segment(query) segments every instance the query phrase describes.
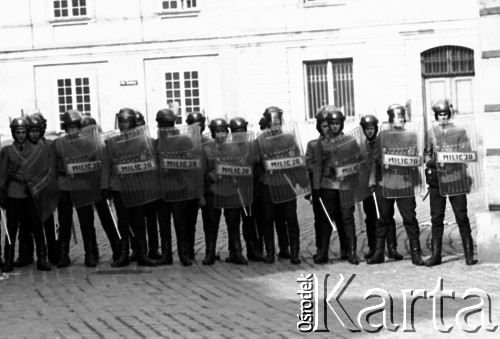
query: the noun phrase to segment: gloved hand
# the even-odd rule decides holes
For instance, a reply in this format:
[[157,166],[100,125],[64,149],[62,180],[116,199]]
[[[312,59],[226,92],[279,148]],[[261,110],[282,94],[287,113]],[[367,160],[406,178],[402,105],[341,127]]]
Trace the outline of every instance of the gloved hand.
[[7,189],[4,185],[1,189],[0,187],[0,206],[2,209],[6,209],[7,207]]
[[103,200],[111,200],[111,196],[110,191],[109,189],[101,189],[101,196]]
[[376,185],[372,185],[368,187],[370,188],[369,189],[371,193],[375,193],[376,191]]
[[312,195],[313,200],[317,200],[316,201],[320,199],[320,190],[316,189],[313,189],[311,193]]
[[198,203],[199,207],[204,207],[206,203],[205,199],[202,195],[201,197],[199,197]]

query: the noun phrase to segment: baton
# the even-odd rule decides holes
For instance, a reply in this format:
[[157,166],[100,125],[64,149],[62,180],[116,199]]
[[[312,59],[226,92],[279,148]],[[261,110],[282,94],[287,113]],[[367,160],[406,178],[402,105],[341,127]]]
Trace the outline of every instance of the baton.
[[71,222],[71,230],[73,235],[73,239],[75,244],[78,244],[76,234],[75,228],[73,220]]
[[116,230],[120,241],[121,240],[122,240],[119,230],[117,225],[116,220],[112,211],[112,206],[109,201],[109,200],[106,199],[107,204],[110,211],[110,214],[114,224]]
[[129,224],[129,229],[131,237],[135,238],[135,235],[131,227],[130,226]]
[[236,189],[242,206],[246,217],[248,214],[245,207],[243,198],[241,192],[239,188],[239,186],[236,180],[237,179],[233,177],[233,182],[236,186]]
[[430,190],[428,188],[427,192],[423,198],[422,202],[423,200],[424,202],[430,193]]
[[331,225],[333,230],[336,231],[337,231],[337,229],[334,222],[331,219],[321,198],[319,198],[319,200],[326,216],[327,216],[328,220],[329,221]]
[[53,216],[54,218],[54,231],[55,239],[57,242],[58,238],[58,226],[59,228],[57,221],[58,223],[58,217],[57,208],[54,212]]
[[293,185],[291,181],[286,174],[283,174],[284,177],[292,189],[297,196],[297,193],[294,186]]
[[376,211],[377,215],[377,219],[380,219],[380,215],[377,201],[376,193],[374,192],[372,192],[375,203]]
[[11,241],[9,233],[7,228],[6,219],[6,215],[4,209],[0,209],[1,211],[2,223],[5,229],[7,238],[9,245],[13,244],[11,242]]

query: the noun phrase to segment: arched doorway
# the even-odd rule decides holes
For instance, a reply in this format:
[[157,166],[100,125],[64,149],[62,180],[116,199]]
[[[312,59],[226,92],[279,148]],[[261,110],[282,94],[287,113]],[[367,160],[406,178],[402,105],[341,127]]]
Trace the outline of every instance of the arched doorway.
[[455,111],[460,115],[473,114],[474,107],[473,94],[473,81],[475,73],[474,60],[474,51],[469,48],[458,46],[446,45],[429,49],[421,53],[421,67],[423,82],[423,96],[425,111],[425,120],[427,127],[430,121],[434,121],[434,115],[431,108],[432,102],[437,99],[445,98],[449,99]]

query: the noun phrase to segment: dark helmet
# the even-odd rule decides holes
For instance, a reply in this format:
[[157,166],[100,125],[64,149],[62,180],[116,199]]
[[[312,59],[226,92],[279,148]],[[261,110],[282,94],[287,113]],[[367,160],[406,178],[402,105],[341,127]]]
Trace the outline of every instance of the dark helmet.
[[268,124],[268,126],[270,126],[273,120],[279,119],[280,123],[284,122],[282,121],[283,110],[278,107],[274,106],[271,106],[266,108],[263,114],[263,115],[266,120]]
[[185,121],[187,125],[192,125],[190,124],[197,123],[204,124],[206,120],[205,116],[200,112],[192,112],[187,115],[186,121]]
[[316,116],[316,127],[317,131],[321,134],[323,134],[322,130],[321,129],[321,125],[323,121],[331,121],[332,119],[332,113],[338,110],[335,106],[327,105],[326,106],[322,106],[319,110]]
[[229,125],[228,125],[226,120],[222,118],[217,118],[210,121],[209,128],[211,132],[211,136],[215,139],[216,135],[216,128],[221,127],[225,129],[225,130],[227,134],[228,130]]
[[16,118],[11,120],[10,127],[13,139],[16,140],[17,140],[14,132],[19,129],[24,129],[27,131],[28,131],[29,125],[29,123],[27,119],[22,117],[20,118]]
[[30,125],[28,120],[26,118],[22,117],[18,118],[15,118],[11,120],[10,125],[10,129],[13,131],[19,129],[28,129]]
[[265,117],[262,117],[259,121],[260,130],[264,130],[267,126],[267,121]]
[[451,106],[448,100],[446,99],[442,99],[434,102],[432,106],[432,110],[433,110],[435,115],[435,119],[438,120],[438,115],[443,112],[447,114],[449,120],[451,118],[452,112]]
[[35,112],[28,116],[29,117],[35,117],[41,120],[42,122],[42,127],[40,130],[40,137],[43,137],[45,133],[45,131],[47,127],[47,121],[42,114],[43,113],[37,112]]
[[232,133],[239,132],[246,132],[248,123],[244,118],[240,117],[234,117],[236,118],[232,118],[229,123],[229,127]]
[[135,109],[136,117],[136,126],[141,126],[145,125],[145,122],[144,115],[140,112],[136,110]]
[[373,139],[378,133],[378,124],[379,122],[377,118],[373,115],[368,114],[361,117],[360,124],[363,129],[363,131],[368,127],[373,126],[375,129],[375,133]]
[[82,128],[93,125],[97,125],[97,123],[95,119],[93,117],[89,116],[85,115],[82,120],[81,125]]
[[406,110],[404,106],[400,104],[394,104],[388,107],[387,113],[389,116],[389,121],[391,124],[394,120],[394,117],[398,115],[402,115],[404,118],[404,122],[406,122]]
[[156,121],[159,123],[164,123],[166,122],[175,123],[177,117],[173,110],[166,108],[167,109],[162,109],[158,111],[156,117]]
[[31,116],[27,116],[26,119],[28,121],[30,130],[31,129],[36,128],[40,130],[40,132],[43,128],[43,122],[38,116],[30,115]]
[[82,117],[81,113],[77,110],[72,109],[67,111],[63,114],[62,121],[62,127],[66,130],[69,124],[78,124],[81,128]]
[[[117,114],[116,115],[116,122],[117,124],[119,120],[129,121],[131,123],[130,124],[129,128],[133,128],[136,127],[136,113],[133,109],[125,107],[126,108],[121,108]],[[116,129],[117,125],[115,125]]]

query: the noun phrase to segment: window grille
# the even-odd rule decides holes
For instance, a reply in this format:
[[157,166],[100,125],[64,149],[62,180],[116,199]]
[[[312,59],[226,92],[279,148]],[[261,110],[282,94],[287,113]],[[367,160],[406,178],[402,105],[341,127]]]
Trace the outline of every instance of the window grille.
[[325,105],[334,105],[342,109],[346,117],[354,117],[355,113],[352,59],[334,59],[328,60],[305,62],[307,97],[308,117],[311,119],[315,117],[319,108]]
[[181,111],[186,114],[196,111],[200,111],[201,104],[200,103],[200,90],[199,75],[198,71],[186,71],[182,72],[169,72],[165,73],[165,86],[166,104],[170,104],[177,102]]
[[423,78],[442,77],[467,76],[475,76],[474,61],[474,50],[464,47],[447,45],[433,48],[421,53],[422,73]]
[[62,117],[65,112],[71,109],[76,109],[84,115],[91,116],[91,106],[90,83],[89,78],[85,77],[73,78],[57,79],[58,106],[60,123],[60,128],[63,129],[62,122]]
[[172,11],[185,10],[196,9],[197,7],[197,0],[169,0],[167,1],[162,1],[162,9],[166,11]]
[[54,16],[56,18],[81,17],[87,15],[87,5],[86,0],[53,0]]

